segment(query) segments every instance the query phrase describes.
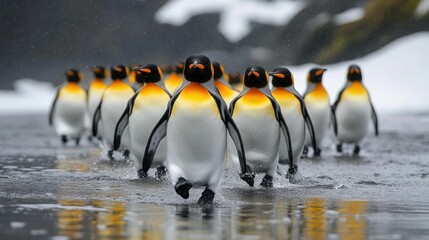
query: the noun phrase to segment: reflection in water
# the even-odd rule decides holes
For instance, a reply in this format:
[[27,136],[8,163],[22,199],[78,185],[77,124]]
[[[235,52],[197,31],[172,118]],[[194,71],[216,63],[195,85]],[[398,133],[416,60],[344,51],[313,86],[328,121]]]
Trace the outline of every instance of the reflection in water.
[[304,239],[325,239],[327,231],[326,208],[326,204],[324,199],[318,198],[311,198],[306,201],[304,210]]
[[357,240],[366,239],[367,227],[367,220],[366,216],[368,208],[368,203],[364,201],[343,201],[339,202],[338,211],[340,215],[338,221],[337,226],[337,230],[339,235],[341,239],[349,240]]
[[93,232],[91,238],[94,239],[126,239],[126,230],[127,224],[125,220],[126,212],[127,209],[124,203],[120,202],[116,202],[104,201],[97,200],[92,202],[95,207],[107,209],[105,212],[98,212],[94,217],[92,221],[92,226]]

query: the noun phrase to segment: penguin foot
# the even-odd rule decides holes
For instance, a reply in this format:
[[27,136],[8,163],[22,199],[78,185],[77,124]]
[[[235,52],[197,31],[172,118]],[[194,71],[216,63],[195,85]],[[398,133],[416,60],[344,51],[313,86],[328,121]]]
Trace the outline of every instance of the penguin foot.
[[247,173],[242,173],[239,175],[241,179],[245,181],[251,188],[252,186],[253,188],[254,184],[255,173],[250,171],[245,172]]
[[336,149],[338,153],[342,153],[343,152],[342,145],[341,143],[337,145],[336,148]]
[[206,188],[202,193],[202,196],[199,198],[198,203],[199,205],[203,205],[212,204],[214,199],[215,193],[209,189]]
[[165,166],[162,166],[158,167],[156,172],[155,175],[156,179],[160,179],[165,177],[167,172],[167,168]]
[[112,160],[114,160],[113,153],[115,151],[111,150],[108,150],[107,154],[109,159]]
[[302,153],[301,157],[302,159],[307,157],[308,153],[308,148],[309,147],[305,146]]
[[148,174],[147,173],[142,170],[144,169],[140,169],[136,172],[138,173],[138,177],[141,179],[143,179],[147,178]]
[[129,159],[129,155],[130,151],[128,150],[124,150],[123,155],[123,156],[125,159]]
[[361,148],[357,145],[356,145],[353,151],[354,156],[355,155],[359,155],[360,149]]
[[65,145],[66,144],[68,140],[67,141],[67,136],[63,135],[61,135],[61,142]]
[[75,140],[76,145],[78,146],[80,141],[80,137],[77,137]]
[[290,165],[290,166],[288,170],[288,174],[287,172],[286,178],[291,182],[293,182],[296,174],[298,171],[298,166],[296,165]]
[[187,199],[189,198],[189,191],[192,187],[193,185],[185,180],[184,178],[179,178],[177,182],[174,187],[177,194],[179,194],[182,198]]
[[321,149],[317,148],[316,148],[314,152],[314,156],[317,157],[319,157],[321,154]]
[[265,188],[272,188],[273,186],[273,177],[269,175],[265,175],[260,185]]

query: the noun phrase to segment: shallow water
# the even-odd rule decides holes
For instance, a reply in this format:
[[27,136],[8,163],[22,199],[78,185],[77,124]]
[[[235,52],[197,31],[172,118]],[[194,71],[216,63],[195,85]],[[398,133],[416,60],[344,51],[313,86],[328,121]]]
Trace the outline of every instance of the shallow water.
[[[429,129],[429,115],[408,117],[392,116],[381,119],[381,136],[377,138],[369,136],[362,145],[363,152],[359,158],[349,154],[339,155],[327,144],[320,159],[305,159],[300,163],[301,173],[296,183],[291,184],[281,175],[276,180],[274,189],[250,188],[239,178],[234,170],[228,168],[223,178],[221,190],[212,207],[199,207],[196,203],[203,189],[192,189],[190,199],[184,200],[176,195],[168,180],[159,181],[155,179],[139,180],[131,163],[119,159],[112,162],[104,160],[100,149],[87,141],[82,141],[82,147],[63,146],[48,127],[44,116],[0,117],[1,137],[0,154],[0,239],[189,239],[429,239],[429,163],[428,157]],[[353,149],[345,147],[347,153]],[[258,183],[263,176],[257,176]]]

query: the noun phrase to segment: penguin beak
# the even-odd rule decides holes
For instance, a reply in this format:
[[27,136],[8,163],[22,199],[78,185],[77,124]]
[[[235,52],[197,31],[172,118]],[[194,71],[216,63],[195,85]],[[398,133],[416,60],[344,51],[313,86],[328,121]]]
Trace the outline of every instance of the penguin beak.
[[251,75],[255,75],[254,76],[259,78],[259,73],[253,70],[251,70],[248,74],[249,78]]
[[194,63],[190,64],[189,68],[192,69],[198,68],[202,70],[204,69],[204,65],[199,63],[196,61]]
[[272,76],[283,79],[284,77],[285,79],[285,75],[281,73],[274,72],[270,72],[269,75],[270,76]]
[[151,70],[147,68],[141,68],[140,71],[146,73],[151,73]]
[[121,72],[122,72],[122,68],[117,67],[113,69],[116,71]]
[[321,76],[325,71],[326,73],[327,69],[321,69],[315,72],[315,76]]

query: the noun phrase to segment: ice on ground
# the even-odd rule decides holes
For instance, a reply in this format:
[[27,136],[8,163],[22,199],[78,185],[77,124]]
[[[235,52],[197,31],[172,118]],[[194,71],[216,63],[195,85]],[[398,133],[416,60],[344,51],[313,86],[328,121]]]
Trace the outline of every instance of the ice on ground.
[[26,225],[26,223],[22,222],[11,222],[10,224],[11,228],[24,228]]
[[67,206],[56,204],[18,204],[17,206],[19,207],[33,209],[55,209],[74,210],[78,210],[93,211],[97,211],[101,212],[106,211],[106,209],[89,206]]
[[304,8],[306,4],[302,1],[279,0],[266,2],[254,0],[219,0],[215,1],[209,0],[201,0],[197,1],[191,0],[171,0],[159,9],[155,16],[155,20],[161,23],[165,23],[177,26],[181,26],[190,20],[194,16],[210,13],[220,13],[220,21],[217,29],[223,34],[228,41],[233,42],[238,42],[252,31],[251,23],[255,22],[257,23],[275,25],[285,25]]
[[363,18],[365,14],[365,10],[362,8],[351,8],[353,9],[349,9],[341,13],[334,16],[333,18],[333,22],[337,25],[342,25],[353,22],[357,21]]

